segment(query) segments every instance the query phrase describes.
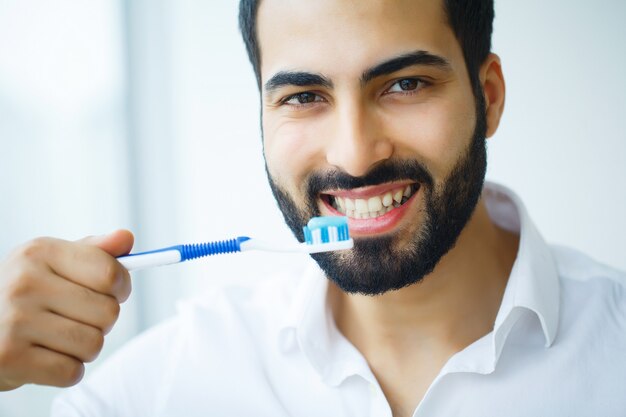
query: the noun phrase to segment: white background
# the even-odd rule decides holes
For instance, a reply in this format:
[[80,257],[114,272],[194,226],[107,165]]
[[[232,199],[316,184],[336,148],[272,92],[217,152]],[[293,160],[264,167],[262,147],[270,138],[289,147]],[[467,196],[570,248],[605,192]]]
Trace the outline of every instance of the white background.
[[[17,244],[41,234],[73,239],[122,227],[135,231],[138,251],[178,243],[218,239],[238,235],[292,239],[272,199],[266,182],[261,152],[256,84],[236,28],[237,1],[165,0],[110,1],[44,0],[0,0],[0,257]],[[574,246],[603,262],[625,269],[626,149],[626,2],[615,0],[584,1],[580,0],[525,1],[497,0],[493,49],[501,56],[508,89],[506,110],[498,133],[490,140],[488,178],[508,185],[520,194],[547,241]],[[259,278],[277,269],[297,268],[301,260],[298,256],[249,254],[227,256],[135,274],[134,292],[106,346],[103,358],[135,333],[174,313],[176,300],[217,285]],[[10,393],[0,393],[0,416],[43,416],[56,389],[29,386]]]

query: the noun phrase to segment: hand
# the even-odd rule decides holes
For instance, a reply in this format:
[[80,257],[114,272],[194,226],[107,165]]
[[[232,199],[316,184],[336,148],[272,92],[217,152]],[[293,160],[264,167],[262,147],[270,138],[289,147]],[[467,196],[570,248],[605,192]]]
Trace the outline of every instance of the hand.
[[50,238],[37,238],[16,249],[0,263],[0,391],[11,390],[28,383],[66,387],[76,384],[84,375],[84,363],[93,361],[101,351],[105,335],[110,331],[119,314],[120,304],[129,297],[131,286],[129,273],[114,257],[129,253],[133,243],[133,236],[129,231],[121,230],[102,237],[90,237],[74,242]]

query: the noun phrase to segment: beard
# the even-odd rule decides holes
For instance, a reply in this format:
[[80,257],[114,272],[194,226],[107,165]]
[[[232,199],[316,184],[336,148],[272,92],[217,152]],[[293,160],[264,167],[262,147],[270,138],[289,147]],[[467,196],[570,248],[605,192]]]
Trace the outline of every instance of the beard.
[[[435,267],[443,256],[453,248],[460,234],[469,220],[479,200],[483,187],[487,164],[486,145],[486,119],[484,99],[481,91],[476,98],[476,124],[468,147],[465,152],[457,161],[447,178],[438,187],[427,168],[416,160],[385,160],[362,177],[354,177],[336,169],[310,173],[303,184],[305,192],[303,203],[298,204],[291,195],[274,180],[266,167],[270,187],[287,224],[299,241],[304,240],[302,227],[313,217],[321,215],[318,204],[320,193],[326,190],[348,189],[381,184],[389,182],[410,180],[419,184],[419,191],[423,193],[422,224],[410,237],[409,242],[399,242],[400,229],[389,235],[371,237],[355,238],[353,250],[348,251],[328,252],[311,255],[329,279],[345,292],[369,295],[377,295],[421,282]],[[407,212],[407,216],[419,214]]]

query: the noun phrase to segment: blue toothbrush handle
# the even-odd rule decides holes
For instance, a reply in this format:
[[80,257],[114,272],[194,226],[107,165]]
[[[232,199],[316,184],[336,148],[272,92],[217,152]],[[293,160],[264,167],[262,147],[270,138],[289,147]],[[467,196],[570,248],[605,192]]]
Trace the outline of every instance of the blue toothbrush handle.
[[116,258],[128,271],[177,263],[202,257],[213,255],[237,252],[241,251],[241,243],[250,239],[247,237],[242,236],[233,239],[195,244],[183,244],[155,250],[131,254]]
[[304,228],[305,243],[275,243],[262,241],[243,236],[228,240],[203,243],[178,245],[146,252],[137,253],[117,258],[128,271],[177,263],[206,256],[251,250],[261,250],[277,252],[312,253],[351,249],[354,243],[349,234],[347,217],[329,216],[327,217],[316,217],[310,220]]

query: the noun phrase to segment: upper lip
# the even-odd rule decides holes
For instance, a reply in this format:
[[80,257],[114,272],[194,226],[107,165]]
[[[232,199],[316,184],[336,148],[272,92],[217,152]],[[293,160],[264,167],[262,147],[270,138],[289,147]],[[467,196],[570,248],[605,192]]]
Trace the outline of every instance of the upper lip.
[[383,194],[389,191],[396,190],[399,188],[405,187],[410,184],[414,184],[414,181],[401,181],[399,182],[387,183],[374,186],[369,186],[350,189],[330,190],[322,192],[322,194],[345,198],[356,199],[365,199]]

